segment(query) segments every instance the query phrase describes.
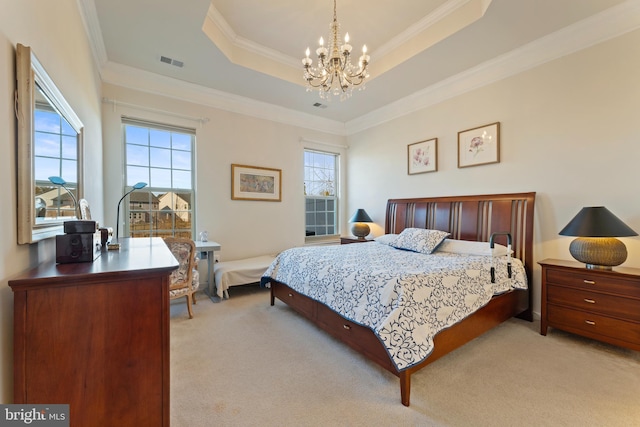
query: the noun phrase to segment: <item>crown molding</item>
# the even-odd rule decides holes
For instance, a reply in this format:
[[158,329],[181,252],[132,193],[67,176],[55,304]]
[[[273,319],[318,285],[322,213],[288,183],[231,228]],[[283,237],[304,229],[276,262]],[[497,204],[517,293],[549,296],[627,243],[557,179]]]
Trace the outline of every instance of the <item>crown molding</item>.
[[100,25],[98,18],[94,0],[76,0],[77,4],[85,31],[88,37],[95,64],[99,72],[108,59]]
[[622,35],[640,28],[640,3],[636,0],[627,1],[586,19],[529,43],[523,46],[442,81],[406,97],[346,123],[346,134],[351,135],[392,120],[409,114],[536,67],[548,62],[568,55]]
[[102,76],[103,82],[151,94],[157,95],[253,117],[332,134],[345,136],[345,126],[342,122],[318,117],[313,115],[271,104],[209,88],[116,63],[108,62],[102,67]]
[[382,45],[372,53],[379,57],[382,57],[398,50],[405,44],[442,20],[464,7],[469,3],[473,1],[479,5],[478,15],[474,17],[474,21],[481,18],[486,11],[492,0],[449,0],[419,21],[409,26],[406,30],[390,39],[388,42]]
[[300,62],[299,60],[274,49],[269,48],[253,41],[239,36],[228,23],[223,16],[211,2],[207,14],[207,19],[217,26],[221,33],[231,44],[240,49],[268,58],[285,65],[292,67],[298,71]]

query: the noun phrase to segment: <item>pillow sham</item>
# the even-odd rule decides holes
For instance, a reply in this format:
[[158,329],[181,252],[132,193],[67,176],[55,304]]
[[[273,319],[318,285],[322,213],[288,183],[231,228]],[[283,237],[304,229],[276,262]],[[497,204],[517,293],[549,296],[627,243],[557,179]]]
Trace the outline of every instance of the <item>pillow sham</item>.
[[434,230],[414,228],[406,228],[398,235],[396,239],[391,245],[396,248],[427,254],[431,254],[434,250],[451,233],[438,230]]
[[398,234],[385,234],[374,238],[375,241],[382,244],[389,245],[391,246],[394,243],[398,236]]
[[437,247],[436,251],[440,252],[486,256],[504,256],[509,254],[509,249],[503,245],[494,242],[493,252],[488,242],[484,242],[450,239],[446,239]]

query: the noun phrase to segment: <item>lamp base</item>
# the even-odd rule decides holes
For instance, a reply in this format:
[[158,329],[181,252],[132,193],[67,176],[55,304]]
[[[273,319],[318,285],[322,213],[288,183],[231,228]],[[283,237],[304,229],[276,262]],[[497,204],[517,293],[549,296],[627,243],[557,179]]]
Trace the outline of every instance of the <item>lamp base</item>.
[[351,230],[353,235],[359,238],[357,239],[359,240],[365,240],[365,238],[370,232],[370,227],[365,223],[354,223]]
[[586,268],[591,269],[606,270],[610,270],[615,266],[622,264],[627,258],[627,252],[626,247],[623,242],[615,238],[601,237],[579,237],[572,241],[569,248],[571,255],[577,260],[586,264]]
[[606,271],[612,271],[613,267],[611,266],[607,266],[590,264],[586,264],[585,267],[588,269]]

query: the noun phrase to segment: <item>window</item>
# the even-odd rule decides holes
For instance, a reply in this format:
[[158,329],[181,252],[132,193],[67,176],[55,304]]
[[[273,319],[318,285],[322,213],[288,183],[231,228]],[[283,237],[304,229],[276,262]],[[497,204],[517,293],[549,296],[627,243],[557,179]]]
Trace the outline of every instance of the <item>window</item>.
[[128,220],[125,227],[131,237],[170,236],[193,238],[195,222],[194,193],[194,162],[195,130],[175,127],[123,118],[125,150],[125,191],[129,191],[137,182],[146,182],[147,186],[130,194],[125,216]]
[[326,236],[339,234],[338,225],[338,177],[339,155],[333,153],[305,150],[304,155],[304,181],[305,203],[305,222],[306,236]]
[[63,216],[68,216],[72,217],[76,215],[74,196],[68,194],[66,189],[60,186],[51,184],[48,178],[52,176],[60,176],[67,182],[66,187],[77,195],[78,185],[78,152],[77,133],[62,115],[61,115],[46,102],[36,101],[34,116],[34,141],[33,150],[35,181],[35,199],[36,223],[40,223],[48,218],[54,219]]

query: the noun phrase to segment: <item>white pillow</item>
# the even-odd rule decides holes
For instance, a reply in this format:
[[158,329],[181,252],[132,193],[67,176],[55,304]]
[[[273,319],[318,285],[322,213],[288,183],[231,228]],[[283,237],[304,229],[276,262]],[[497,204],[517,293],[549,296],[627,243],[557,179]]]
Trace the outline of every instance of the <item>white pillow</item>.
[[431,254],[433,250],[451,233],[442,231],[416,228],[406,228],[398,235],[395,241],[390,245],[399,249],[403,249],[426,254]]
[[379,243],[392,246],[395,241],[397,238],[398,234],[385,234],[374,238],[375,241]]
[[509,252],[508,248],[503,245],[496,243],[494,243],[493,251],[491,250],[489,242],[468,241],[464,240],[446,239],[435,249],[439,252],[454,253],[471,255],[490,256],[506,256]]

